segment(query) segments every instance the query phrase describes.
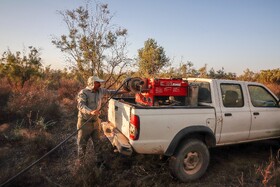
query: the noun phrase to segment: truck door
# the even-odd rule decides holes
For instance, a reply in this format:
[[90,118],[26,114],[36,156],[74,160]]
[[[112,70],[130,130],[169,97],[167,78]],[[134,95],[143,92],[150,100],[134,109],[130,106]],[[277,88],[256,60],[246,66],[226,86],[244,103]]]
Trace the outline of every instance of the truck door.
[[220,138],[219,143],[226,143],[237,142],[242,141],[248,139],[251,123],[251,116],[250,109],[248,103],[243,100],[245,100],[244,96],[244,92],[241,84],[231,83],[220,83],[220,89],[222,97],[220,103],[221,101],[221,115],[222,123],[221,134]]
[[280,110],[278,102],[276,98],[264,87],[260,85],[248,85],[248,88],[251,101],[250,100],[252,119],[252,124],[249,138],[252,139],[270,138],[275,137],[279,137],[280,135]]

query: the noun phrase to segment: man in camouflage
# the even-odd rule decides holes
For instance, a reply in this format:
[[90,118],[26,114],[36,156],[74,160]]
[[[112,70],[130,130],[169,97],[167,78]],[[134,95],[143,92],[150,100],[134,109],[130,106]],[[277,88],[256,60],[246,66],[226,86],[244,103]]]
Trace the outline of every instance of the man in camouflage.
[[[81,128],[78,134],[77,142],[78,146],[78,163],[81,164],[84,160],[88,140],[91,138],[94,145],[95,154],[98,154],[100,151],[100,146],[99,139],[100,141],[99,133],[100,131],[99,126],[100,120],[98,117],[100,113],[101,105],[103,96],[107,96],[116,92],[116,91],[112,90],[108,90],[100,87],[103,80],[96,76],[88,77],[87,87],[83,89],[78,93],[77,100],[78,104],[77,105],[79,111],[78,116],[77,129]],[[84,125],[82,128],[80,126]],[[122,93],[124,92],[119,92]]]

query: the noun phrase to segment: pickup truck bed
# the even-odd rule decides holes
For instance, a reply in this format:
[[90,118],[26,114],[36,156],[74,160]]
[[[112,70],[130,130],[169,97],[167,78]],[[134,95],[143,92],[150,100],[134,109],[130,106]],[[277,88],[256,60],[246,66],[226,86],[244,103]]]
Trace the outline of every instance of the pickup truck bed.
[[[115,146],[120,150],[118,151],[129,156],[132,152],[131,145],[136,153],[149,154],[161,154],[170,155],[169,151],[167,151],[168,147],[174,136],[181,130],[180,120],[181,121],[184,119],[186,115],[192,115],[192,118],[185,122],[186,127],[189,124],[200,126],[207,125],[211,129],[213,134],[215,131],[215,126],[213,120],[212,121],[209,119],[215,119],[214,113],[214,107],[208,106],[198,106],[194,107],[184,106],[158,106],[148,107],[139,105],[134,102],[133,98],[117,98],[111,101],[110,105],[114,105],[114,109],[110,108],[109,111],[110,115],[116,116],[115,118],[109,117],[111,120],[107,124],[103,123],[104,128],[112,130],[104,130],[107,131],[106,137],[110,137],[110,141],[116,143],[118,142],[118,146]],[[141,123],[147,123],[151,125],[141,126],[140,132],[147,132],[144,134],[139,134],[139,139],[136,141],[131,141],[124,137],[129,137],[129,118],[132,111],[135,111],[138,116],[141,116]],[[172,115],[172,121],[163,120],[165,116],[169,116]],[[112,140],[113,135],[109,135],[108,132],[114,132],[113,134],[119,134],[115,138],[115,140]],[[201,114],[202,115],[208,118],[208,122],[206,123],[204,118],[201,118]],[[163,136],[167,133],[175,135],[169,135],[169,139]],[[160,123],[160,129],[158,125],[153,125]],[[155,138],[157,140],[155,143]],[[122,137],[120,141],[120,137]]]

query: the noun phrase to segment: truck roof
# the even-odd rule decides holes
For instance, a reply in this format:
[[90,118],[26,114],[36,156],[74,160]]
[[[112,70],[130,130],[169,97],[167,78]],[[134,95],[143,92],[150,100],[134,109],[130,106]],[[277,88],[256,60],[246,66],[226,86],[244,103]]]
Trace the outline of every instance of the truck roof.
[[194,78],[190,77],[188,78],[184,78],[185,80],[193,82],[211,82],[215,81],[216,82],[231,83],[240,83],[242,82],[248,84],[256,84],[263,85],[257,82],[253,82],[238,80],[223,79],[219,79],[203,78]]

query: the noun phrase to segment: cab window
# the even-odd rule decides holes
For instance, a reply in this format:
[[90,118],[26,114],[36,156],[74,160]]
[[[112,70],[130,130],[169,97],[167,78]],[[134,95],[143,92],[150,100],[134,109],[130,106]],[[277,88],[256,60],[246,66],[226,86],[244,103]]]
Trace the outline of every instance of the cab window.
[[210,83],[208,82],[201,82],[199,83],[198,98],[198,102],[211,103],[212,103],[211,92],[210,87]]
[[267,91],[264,87],[256,85],[249,85],[248,87],[251,100],[252,105],[255,107],[278,107],[276,99],[274,98],[272,94]]

